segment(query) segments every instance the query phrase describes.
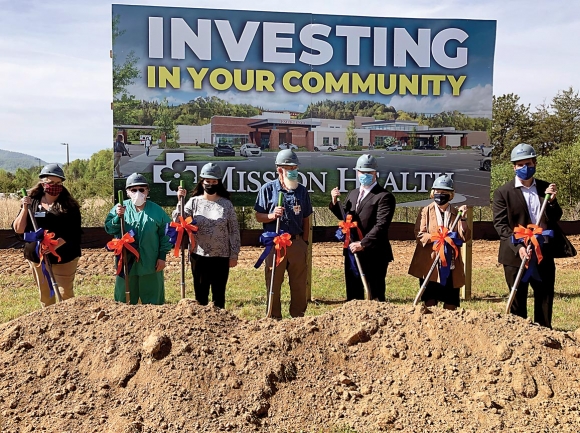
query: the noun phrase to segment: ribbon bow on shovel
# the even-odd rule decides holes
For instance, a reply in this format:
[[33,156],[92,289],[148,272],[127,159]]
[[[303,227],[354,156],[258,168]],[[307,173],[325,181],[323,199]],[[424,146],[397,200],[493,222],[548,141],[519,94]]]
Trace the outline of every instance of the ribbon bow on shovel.
[[459,253],[458,249],[463,243],[457,232],[453,232],[441,225],[436,232],[430,234],[433,245],[432,249],[434,250],[439,257],[439,270],[440,284],[444,286],[446,285],[447,279],[451,273],[451,264],[452,260],[458,257]]
[[276,232],[264,232],[260,237],[260,241],[263,246],[265,246],[265,249],[254,266],[256,269],[260,267],[262,263],[270,253],[273,246],[276,250],[276,259],[275,266],[278,266],[285,257],[286,253],[286,248],[292,244],[291,235],[281,230],[278,235]]
[[36,242],[36,253],[39,257],[41,269],[50,289],[50,297],[54,296],[54,288],[47,268],[45,262],[45,254],[53,254],[58,260],[59,263],[62,259],[56,251],[56,246],[58,245],[58,241],[54,239],[55,234],[40,227],[38,230],[24,233],[24,240],[27,242]]
[[541,281],[541,278],[537,269],[537,265],[543,260],[543,256],[541,248],[545,240],[544,236],[551,237],[554,235],[553,230],[544,230],[536,224],[528,224],[526,228],[520,225],[514,229],[514,233],[512,237],[512,243],[515,244],[523,243],[526,249],[527,249],[531,242],[533,246],[531,259],[525,263],[526,271],[522,278],[522,282],[528,282],[530,278]]
[[106,247],[109,251],[113,251],[116,257],[117,263],[117,267],[116,274],[124,279],[123,264],[123,248],[130,252],[134,255],[137,261],[139,260],[139,253],[133,245],[135,242],[134,236],[134,232],[131,230],[124,234],[121,238],[112,240],[107,243]]
[[179,252],[184,232],[188,235],[192,250],[195,246],[195,239],[193,235],[198,232],[198,228],[191,216],[184,219],[181,215],[178,218],[178,222],[172,222],[167,224],[165,232],[168,237],[169,235],[169,242],[174,245],[174,256],[179,258]]
[[360,276],[356,262],[355,257],[351,250],[349,249],[349,245],[351,241],[351,229],[356,227],[358,238],[363,240],[362,230],[358,227],[358,223],[352,221],[352,214],[346,215],[346,216],[344,221],[339,221],[338,225],[339,227],[335,233],[335,237],[340,241],[344,241],[343,247],[346,251],[347,255],[349,259],[350,268],[355,276]]

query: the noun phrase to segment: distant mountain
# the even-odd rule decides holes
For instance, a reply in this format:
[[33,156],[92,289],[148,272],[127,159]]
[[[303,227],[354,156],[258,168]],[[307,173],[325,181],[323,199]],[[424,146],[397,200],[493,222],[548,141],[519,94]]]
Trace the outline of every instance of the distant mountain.
[[46,162],[37,158],[33,156],[17,152],[14,152],[0,149],[0,169],[6,170],[6,171],[14,173],[18,168],[23,168],[27,169],[34,166],[42,166],[46,165]]

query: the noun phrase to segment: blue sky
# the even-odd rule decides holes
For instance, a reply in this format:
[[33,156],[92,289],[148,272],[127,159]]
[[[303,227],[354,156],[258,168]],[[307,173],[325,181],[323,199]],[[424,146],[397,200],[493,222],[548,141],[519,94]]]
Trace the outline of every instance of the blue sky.
[[[47,161],[66,162],[66,148],[60,142],[69,142],[71,159],[87,158],[93,153],[111,145],[112,113],[110,109],[111,96],[111,2],[99,0],[54,0],[49,2],[34,0],[0,0],[0,124],[3,128],[0,137],[0,148],[31,154]],[[493,94],[517,93],[521,101],[534,107],[551,99],[559,91],[571,86],[580,91],[580,47],[572,37],[580,27],[580,1],[555,0],[550,2],[535,0],[481,0],[477,1],[455,0],[408,0],[404,2],[387,0],[368,0],[362,3],[342,0],[311,2],[295,0],[286,3],[277,11],[322,14],[418,18],[449,18],[497,20],[497,27],[493,87]],[[164,6],[273,11],[272,1],[187,1],[141,0],[138,4]],[[404,101],[395,101],[397,107],[404,109]],[[132,2],[116,1],[121,5]],[[483,97],[486,89],[479,89]]]

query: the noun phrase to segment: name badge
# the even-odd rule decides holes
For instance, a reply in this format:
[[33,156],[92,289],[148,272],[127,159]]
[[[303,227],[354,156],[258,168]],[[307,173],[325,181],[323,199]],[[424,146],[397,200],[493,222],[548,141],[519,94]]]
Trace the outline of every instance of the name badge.
[[37,211],[34,216],[36,217],[34,218],[44,217],[46,216],[46,212],[42,211],[43,212]]
[[297,205],[293,206],[293,208],[295,215],[299,215],[301,211],[301,207],[300,205]]

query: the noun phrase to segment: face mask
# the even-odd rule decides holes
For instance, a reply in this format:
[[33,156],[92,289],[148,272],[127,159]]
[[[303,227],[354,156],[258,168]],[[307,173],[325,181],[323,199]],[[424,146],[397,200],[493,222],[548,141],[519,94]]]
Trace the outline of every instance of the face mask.
[[146,201],[146,197],[144,193],[139,192],[131,193],[133,192],[128,192],[128,194],[134,206],[138,207],[142,206],[145,202]]
[[525,166],[515,170],[516,176],[521,179],[523,180],[527,180],[531,179],[534,175],[536,170],[535,166],[531,167],[527,166]]
[[61,193],[63,189],[63,185],[61,184],[43,184],[44,192],[49,195],[52,196],[56,197],[57,196]]
[[434,200],[437,204],[442,206],[449,202],[451,196],[450,195],[450,194],[437,193],[435,194],[434,195]]
[[364,186],[368,186],[372,184],[373,180],[373,176],[374,175],[366,173],[368,174],[359,174],[359,180],[360,184]]
[[211,195],[215,194],[217,191],[217,184],[205,184],[204,182],[203,187],[204,191],[208,194]]
[[288,180],[295,181],[298,179],[298,169],[294,169],[296,170],[286,170],[286,174],[285,175]]

